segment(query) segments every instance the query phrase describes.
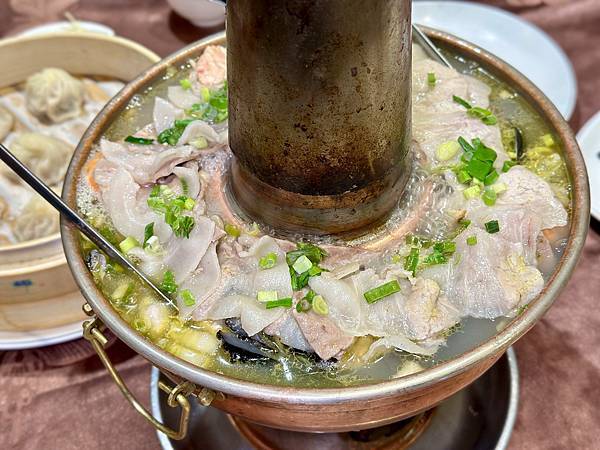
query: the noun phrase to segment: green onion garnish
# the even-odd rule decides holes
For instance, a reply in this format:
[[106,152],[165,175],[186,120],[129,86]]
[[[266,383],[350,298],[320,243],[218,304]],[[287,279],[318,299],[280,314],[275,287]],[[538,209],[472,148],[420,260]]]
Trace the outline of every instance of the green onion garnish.
[[412,248],[409,254],[405,258],[404,266],[404,270],[411,272],[413,276],[415,276],[419,260],[419,255],[420,251],[419,248]]
[[[297,249],[286,253],[286,261],[289,267],[292,285],[292,289],[296,291],[300,290],[306,286],[310,277],[320,275],[325,269],[318,266],[322,259],[327,256],[327,252],[314,244],[306,243],[297,243]],[[299,274],[293,267],[297,260],[304,255],[311,263],[313,265],[303,272]],[[305,263],[307,268],[308,264]]]
[[181,79],[179,82],[180,86],[185,90],[187,90],[191,89],[192,85],[191,81],[190,80],[186,78],[187,79]]
[[148,242],[148,241],[154,234],[154,222],[151,222],[145,226],[144,233],[144,237],[143,246],[145,249]]
[[259,259],[259,265],[260,269],[264,270],[269,269],[275,266],[277,261],[277,256],[274,252],[270,252],[264,256]]
[[265,303],[266,309],[270,309],[278,307],[284,307],[288,308],[292,306],[292,298],[288,297],[289,298],[284,298],[276,300],[268,301]]
[[502,170],[502,172],[506,173],[507,172],[514,166],[517,165],[517,162],[512,160],[506,160],[503,165]]
[[131,134],[124,139],[125,143],[126,142],[134,144],[143,145],[150,145],[154,143],[154,140],[152,139],[145,138],[132,136]]
[[453,101],[459,104],[467,109],[467,113],[471,116],[480,119],[484,124],[489,125],[494,125],[497,123],[497,119],[490,110],[481,107],[473,106],[468,102],[460,97],[453,95]]
[[463,191],[463,195],[465,199],[470,200],[479,197],[481,193],[481,187],[477,185],[473,185]]
[[498,172],[494,169],[492,169],[492,170],[488,175],[487,174],[484,180],[484,185],[488,186],[493,184],[498,180],[499,176]]
[[177,291],[178,287],[177,282],[176,284],[174,273],[168,269],[163,276],[163,280],[160,286],[161,291],[165,292],[167,294],[173,294]]
[[466,169],[471,176],[480,180],[480,181],[484,181],[486,177],[493,167],[492,163],[488,161],[481,161],[478,159],[473,158],[469,162]]
[[497,220],[492,220],[490,221],[485,223],[485,228],[488,233],[493,234],[499,232],[500,230],[499,224]]
[[427,74],[427,81],[430,87],[431,86],[435,86],[436,82],[436,77],[435,73],[431,72]]
[[467,245],[472,246],[476,245],[477,243],[477,237],[476,235],[472,235],[472,236],[467,237],[466,241]]
[[313,299],[312,306],[312,308],[315,312],[316,313],[320,315],[327,315],[329,311],[328,305],[324,299],[321,295],[315,295]]
[[448,262],[448,260],[447,256],[440,252],[433,252],[424,259],[423,264],[426,266],[436,265],[440,264],[444,264]]
[[460,170],[457,174],[457,180],[462,184],[466,184],[470,182],[473,178],[472,177],[468,172],[467,170]]
[[232,224],[226,223],[224,226],[224,230],[228,235],[233,237],[236,238],[240,236],[241,234],[241,230],[236,226]]
[[474,147],[466,141],[466,139],[461,136],[461,137],[458,138],[458,142],[461,146],[465,152],[472,153],[475,151]]
[[368,291],[364,293],[364,298],[366,299],[367,303],[371,304],[386,297],[398,292],[401,290],[399,284],[397,280],[392,280]]
[[195,305],[196,301],[194,296],[188,289],[184,290],[180,293],[184,305],[189,307]]
[[459,104],[469,110],[472,108],[472,105],[468,102],[460,97],[455,95],[452,96],[454,102]]
[[437,252],[441,253],[445,255],[452,255],[456,250],[456,243],[452,241],[444,241],[436,243],[433,247],[434,251],[435,252]]
[[309,290],[307,294],[297,303],[296,307],[296,311],[300,313],[309,311],[312,307],[313,300],[316,295],[315,291]]
[[482,196],[483,201],[487,206],[491,206],[495,205],[497,199],[497,195],[495,191],[490,188],[486,188]]
[[479,141],[479,145],[476,148],[473,154],[473,157],[481,161],[485,161],[494,162],[497,157],[497,153],[492,149],[486,146]]
[[132,249],[139,246],[139,242],[133,237],[130,236],[125,239],[119,243],[119,247],[122,253],[127,253]]
[[183,196],[176,197],[173,191],[166,186],[162,185],[155,185],[147,199],[147,203],[150,208],[157,213],[164,214],[164,220],[171,228],[175,236],[189,238],[190,233],[196,223],[193,217],[183,215],[184,210],[192,210],[196,202],[189,197]]
[[278,295],[277,291],[258,291],[257,294],[257,300],[260,302],[265,302],[274,301],[278,299]]
[[309,258],[305,255],[300,255],[302,256],[298,257],[292,266],[294,270],[295,270],[297,274],[301,274],[307,271],[312,268],[313,265]]

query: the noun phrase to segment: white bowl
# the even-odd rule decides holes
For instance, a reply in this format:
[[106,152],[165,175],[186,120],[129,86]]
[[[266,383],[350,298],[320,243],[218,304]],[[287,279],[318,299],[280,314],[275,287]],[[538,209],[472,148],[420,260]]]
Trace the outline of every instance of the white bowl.
[[182,16],[198,27],[213,27],[224,23],[225,19],[225,6],[218,2],[210,0],[168,0],[168,2],[175,12]]
[[412,15],[414,23],[432,27],[455,35],[479,46],[504,60],[521,72],[543,91],[568,121],[575,107],[577,92],[576,80],[571,63],[560,47],[545,33],[537,27],[515,15],[495,7],[468,2],[456,1],[414,1]]
[[584,157],[589,178],[591,201],[591,214],[596,220],[600,221],[600,110],[584,125],[577,135],[577,139]]

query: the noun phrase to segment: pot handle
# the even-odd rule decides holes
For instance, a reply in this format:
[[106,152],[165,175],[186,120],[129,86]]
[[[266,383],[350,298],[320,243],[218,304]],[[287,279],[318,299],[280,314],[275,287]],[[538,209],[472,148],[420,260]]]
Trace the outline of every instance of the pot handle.
[[188,381],[183,382],[172,388],[159,380],[159,388],[170,396],[168,398],[168,403],[170,407],[180,406],[182,410],[178,430],[174,430],[168,427],[159,421],[136,399],[114,367],[104,348],[108,341],[101,330],[104,326],[98,317],[93,317],[83,323],[84,330],[83,337],[90,342],[105,367],[125,397],[137,412],[149,422],[154,428],[175,440],[181,440],[187,435],[190,412],[190,404],[187,397],[195,391],[196,387],[194,384]]

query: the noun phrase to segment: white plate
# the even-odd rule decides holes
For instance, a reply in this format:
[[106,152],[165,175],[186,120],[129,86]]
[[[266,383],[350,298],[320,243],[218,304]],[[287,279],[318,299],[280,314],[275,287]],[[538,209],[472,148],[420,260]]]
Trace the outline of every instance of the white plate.
[[[68,21],[62,21],[60,22],[54,22],[30,28],[19,34],[19,36],[27,36],[40,35],[59,32],[77,32],[72,23]],[[83,21],[76,21],[76,25],[81,31],[97,33],[112,36],[116,35],[113,29],[105,25],[93,22]]]
[[429,26],[455,35],[479,46],[504,60],[523,73],[546,94],[567,120],[571,117],[575,106],[577,91],[577,83],[571,63],[560,47],[543,31],[515,15],[494,7],[467,2],[455,1],[414,1],[413,6],[413,23]]
[[577,139],[584,157],[589,177],[591,200],[591,214],[595,219],[600,221],[600,110],[584,125],[577,135]]
[[[83,337],[83,328],[82,326],[83,320],[79,319],[71,323],[51,328],[27,331],[10,331],[0,330],[0,350],[17,350],[43,347],[66,342]],[[81,300],[81,305],[85,301],[80,292],[76,291],[62,298],[66,301],[72,301]]]

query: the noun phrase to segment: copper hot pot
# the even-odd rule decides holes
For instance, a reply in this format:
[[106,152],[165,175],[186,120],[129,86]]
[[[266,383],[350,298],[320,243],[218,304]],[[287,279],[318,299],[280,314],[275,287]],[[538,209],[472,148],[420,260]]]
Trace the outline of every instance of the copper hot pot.
[[[299,431],[318,432],[346,431],[375,427],[409,417],[434,406],[475,380],[492,365],[512,344],[526,333],[544,314],[566,284],[576,264],[585,240],[589,223],[589,189],[585,165],[573,133],[558,111],[543,93],[521,74],[500,59],[469,43],[440,31],[425,29],[427,34],[437,45],[478,64],[497,78],[506,82],[527,101],[547,123],[553,134],[560,139],[573,188],[570,229],[568,243],[558,265],[541,293],[522,314],[515,318],[501,331],[471,350],[427,370],[394,380],[356,387],[329,389],[314,389],[272,386],[234,379],[192,365],[164,351],[133,330],[118,314],[96,286],[83,259],[77,230],[64,221],[61,225],[62,239],[68,263],[87,302],[84,309],[92,318],[85,324],[85,336],[93,345],[126,397],[150,422],[173,438],[180,438],[185,434],[189,409],[188,396],[195,396],[204,404],[209,404],[232,414],[266,426]],[[180,430],[169,430],[153,418],[133,397],[106,357],[103,346],[106,342],[103,333],[104,327],[110,329],[116,336],[166,374],[178,385],[174,388],[161,387],[170,394],[170,406],[180,405],[183,409]],[[76,205],[76,187],[79,176],[93,146],[132,98],[162,76],[168,67],[179,67],[191,58],[199,56],[208,44],[225,44],[225,34],[221,33],[193,44],[164,59],[131,82],[105,107],[87,130],[75,152],[65,179],[63,197],[72,208]]]

